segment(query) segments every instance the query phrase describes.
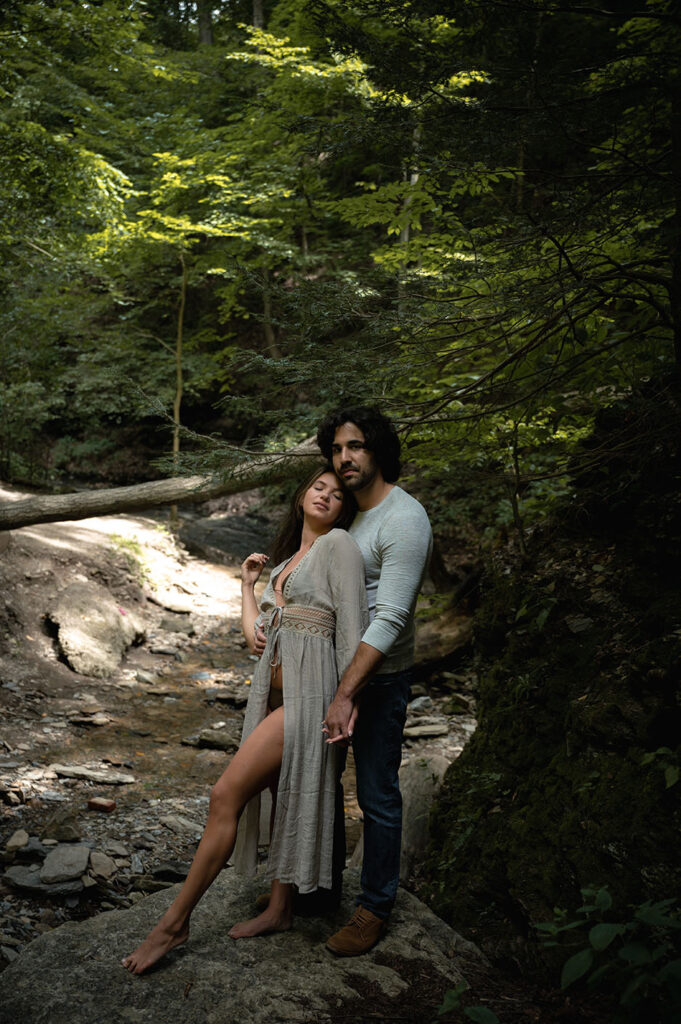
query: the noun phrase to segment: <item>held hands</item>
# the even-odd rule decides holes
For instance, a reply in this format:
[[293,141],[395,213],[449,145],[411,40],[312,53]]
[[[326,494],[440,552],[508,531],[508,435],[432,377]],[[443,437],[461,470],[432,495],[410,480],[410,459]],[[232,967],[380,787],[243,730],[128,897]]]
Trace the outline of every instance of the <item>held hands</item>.
[[335,743],[348,744],[352,737],[358,713],[358,706],[349,698],[337,693],[328,710],[322,725],[322,730],[326,735],[326,743]]
[[264,652],[267,641],[266,633],[262,627],[259,626],[255,628],[254,639],[254,652],[259,658]]
[[253,586],[257,581],[261,575],[262,571],[269,559],[267,555],[260,553],[252,553],[246,558],[241,567],[241,575],[242,583],[249,586]]

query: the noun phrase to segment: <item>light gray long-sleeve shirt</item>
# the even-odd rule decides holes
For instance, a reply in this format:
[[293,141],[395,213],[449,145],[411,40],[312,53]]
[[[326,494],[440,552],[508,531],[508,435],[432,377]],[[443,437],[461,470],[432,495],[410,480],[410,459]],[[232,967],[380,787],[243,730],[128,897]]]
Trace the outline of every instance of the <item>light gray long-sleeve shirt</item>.
[[417,596],[427,572],[432,550],[432,532],[426,511],[420,503],[399,486],[395,486],[380,504],[369,510],[358,512],[349,531],[360,548],[364,561],[369,611],[372,621],[361,639],[387,656],[377,674],[400,671],[413,665],[414,651],[414,614]]

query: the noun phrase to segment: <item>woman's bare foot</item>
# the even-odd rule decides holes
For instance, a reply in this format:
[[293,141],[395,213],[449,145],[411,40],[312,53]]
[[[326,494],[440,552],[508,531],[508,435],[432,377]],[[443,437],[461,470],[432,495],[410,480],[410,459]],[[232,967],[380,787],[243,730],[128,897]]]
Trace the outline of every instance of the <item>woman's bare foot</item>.
[[252,937],[273,932],[285,931],[290,929],[292,924],[292,914],[290,910],[273,911],[268,907],[265,911],[255,918],[235,924],[227,934],[234,939],[246,937]]
[[134,952],[122,960],[122,964],[130,973],[141,974],[174,948],[186,942],[190,929],[186,926],[179,930],[163,923],[163,918]]

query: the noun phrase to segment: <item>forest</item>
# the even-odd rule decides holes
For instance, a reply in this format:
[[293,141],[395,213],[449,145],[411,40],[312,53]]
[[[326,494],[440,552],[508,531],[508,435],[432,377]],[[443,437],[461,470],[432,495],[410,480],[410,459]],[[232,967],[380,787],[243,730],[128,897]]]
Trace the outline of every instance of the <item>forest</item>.
[[51,519],[49,502],[75,492],[69,518],[83,517],[92,491],[112,513],[142,484],[170,485],[159,503],[237,491],[246,479],[267,483],[271,505],[289,496],[296,470],[278,456],[306,448],[321,416],[342,402],[377,404],[396,421],[406,459],[405,484],[427,507],[436,539],[438,611],[466,602],[474,617],[469,663],[477,674],[478,730],[447,775],[436,809],[418,894],[443,918],[479,944],[499,969],[572,995],[582,1010],[570,1020],[672,1022],[681,1014],[680,871],[681,574],[681,13],[671,0],[7,0],[0,11],[0,282],[0,479],[36,496],[0,509],[3,529]]

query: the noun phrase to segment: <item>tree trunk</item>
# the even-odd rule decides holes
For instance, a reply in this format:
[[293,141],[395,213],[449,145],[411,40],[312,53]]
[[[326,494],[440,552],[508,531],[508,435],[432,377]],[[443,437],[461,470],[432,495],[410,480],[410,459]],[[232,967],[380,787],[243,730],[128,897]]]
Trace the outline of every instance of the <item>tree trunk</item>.
[[266,344],[269,355],[273,358],[277,359],[281,359],[283,354],[277,343],[276,334],[272,320],[271,288],[270,283],[270,269],[265,267],[264,274],[263,299],[263,326]]
[[[421,135],[421,125],[417,122],[412,133],[412,141],[411,168],[405,167],[403,180],[413,187],[417,184],[420,176],[419,169],[419,158]],[[403,314],[403,307],[406,294],[407,263],[406,259],[398,273],[398,307],[400,318]],[[410,241],[411,233],[409,224],[406,222],[400,233],[400,244],[406,247]],[[407,213],[411,203],[411,195],[407,193],[403,207],[403,212]]]
[[671,131],[672,165],[672,186],[674,202],[674,214],[672,220],[671,267],[672,271],[670,291],[671,314],[674,334],[674,353],[677,372],[681,372],[681,75],[675,75],[671,83]]
[[[173,407],[173,437],[172,452],[175,473],[178,465],[180,446],[180,432],[181,420],[180,415],[183,392],[183,330],[187,285],[187,268],[183,253],[180,253],[180,259],[182,270],[181,288],[178,315],[175,356],[176,368],[176,389]],[[177,520],[177,508],[174,504],[171,508],[171,526],[175,529]]]
[[212,17],[212,11],[213,5],[212,0],[197,0],[198,27],[199,29],[199,45],[213,45],[214,40],[213,36]]
[[261,29],[264,28],[264,13],[263,0],[253,0],[253,27]]
[[280,480],[293,473],[301,462],[321,457],[314,438],[310,438],[287,452],[257,455],[249,462],[235,467],[229,477],[199,476],[173,478],[125,487],[61,495],[39,496],[0,504],[0,531],[47,522],[79,520],[94,516],[117,514],[178,502],[193,502],[235,493]]

